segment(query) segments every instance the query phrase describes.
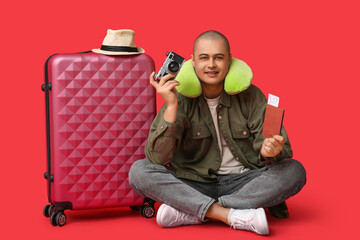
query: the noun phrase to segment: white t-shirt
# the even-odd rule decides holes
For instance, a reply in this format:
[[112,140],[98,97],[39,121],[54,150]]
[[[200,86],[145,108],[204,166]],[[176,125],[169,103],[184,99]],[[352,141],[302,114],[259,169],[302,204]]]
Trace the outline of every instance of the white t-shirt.
[[226,174],[232,174],[241,173],[250,169],[244,167],[239,161],[235,159],[229,148],[220,131],[219,132],[218,119],[216,108],[220,99],[221,95],[218,97],[213,99],[209,99],[205,98],[209,107],[212,116],[216,131],[217,135],[218,143],[222,160],[219,170],[214,172],[217,174],[225,175]]

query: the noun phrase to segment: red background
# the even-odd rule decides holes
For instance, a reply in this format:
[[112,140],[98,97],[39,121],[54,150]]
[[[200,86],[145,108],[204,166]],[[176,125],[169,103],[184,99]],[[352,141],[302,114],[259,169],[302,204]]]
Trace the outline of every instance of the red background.
[[165,229],[158,227],[154,219],[146,219],[126,208],[86,211],[67,211],[68,224],[62,228],[51,226],[49,220],[42,215],[42,209],[47,202],[46,183],[42,176],[46,169],[45,138],[44,93],[39,89],[44,80],[43,65],[49,55],[60,52],[74,52],[99,48],[108,28],[117,29],[129,28],[136,31],[135,44],[145,49],[147,54],[153,57],[158,70],[164,60],[166,51],[172,50],[188,59],[191,53],[193,41],[201,32],[211,29],[218,30],[227,36],[230,42],[233,56],[242,59],[250,65],[254,74],[253,83],[261,88],[266,94],[270,92],[280,97],[280,107],[286,109],[284,122],[294,150],[294,158],[302,162],[308,172],[308,183],[298,195],[288,201],[291,217],[285,220],[268,217],[271,232],[270,239],[354,239],[359,216],[359,144],[358,101],[359,89],[359,41],[359,6],[356,0],[328,1],[305,0],[301,1],[191,1],[187,0],[179,1],[39,1],[7,1],[0,7],[1,37],[1,83],[0,87],[1,109],[1,159],[0,238],[5,239],[21,239],[32,237],[39,239],[122,239],[126,238],[147,239],[221,238],[225,239],[236,238],[261,239],[256,234],[232,230],[221,223],[214,221],[202,226],[193,226]]

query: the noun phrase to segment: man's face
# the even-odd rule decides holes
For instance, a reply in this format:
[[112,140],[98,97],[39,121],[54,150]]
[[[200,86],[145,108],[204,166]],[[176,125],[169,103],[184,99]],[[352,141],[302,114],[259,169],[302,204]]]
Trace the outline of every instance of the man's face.
[[204,86],[215,86],[220,84],[222,85],[227,74],[231,63],[231,55],[228,51],[226,47],[225,43],[223,39],[214,40],[202,39],[198,39],[195,46],[195,50],[192,56],[192,63],[195,69],[196,74],[204,88]]

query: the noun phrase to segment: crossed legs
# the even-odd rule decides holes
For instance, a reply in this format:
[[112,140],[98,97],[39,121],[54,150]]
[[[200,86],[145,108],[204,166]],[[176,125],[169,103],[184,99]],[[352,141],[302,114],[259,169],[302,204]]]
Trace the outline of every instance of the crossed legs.
[[129,175],[129,181],[131,186],[144,196],[151,198],[156,201],[163,203],[203,220],[207,217],[216,219],[229,223],[227,218],[230,208],[237,209],[262,208],[273,206],[282,202],[299,192],[306,182],[306,173],[303,167],[298,161],[290,159],[285,159],[258,170],[252,170],[243,174],[236,174],[218,177],[219,181],[216,183],[200,183],[182,179],[178,179],[172,169],[165,166],[157,165],[151,163],[147,160],[140,160],[135,162],[131,168]]

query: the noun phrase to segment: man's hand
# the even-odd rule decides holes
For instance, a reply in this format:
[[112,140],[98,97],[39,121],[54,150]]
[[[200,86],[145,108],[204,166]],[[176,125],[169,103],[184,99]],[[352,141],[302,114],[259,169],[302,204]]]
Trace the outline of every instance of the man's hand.
[[150,76],[150,84],[155,88],[158,93],[164,100],[167,105],[168,106],[172,106],[177,105],[177,94],[174,88],[176,86],[180,85],[179,81],[173,80],[167,81],[171,78],[175,77],[176,76],[172,74],[168,74],[161,78],[159,82],[157,83],[154,79],[155,72],[151,72],[153,73]]
[[264,141],[260,152],[263,157],[274,157],[280,153],[283,148],[284,142],[284,137],[279,135],[275,135],[271,138],[266,138]]
[[150,76],[150,84],[155,88],[157,92],[164,100],[167,106],[167,107],[164,113],[164,120],[168,122],[176,122],[177,110],[178,105],[177,96],[177,91],[173,88],[181,84],[178,81],[174,80],[167,81],[171,78],[175,77],[175,75],[171,74],[166,75],[160,79],[159,83],[157,83],[154,79],[155,72],[151,72],[153,73]]

